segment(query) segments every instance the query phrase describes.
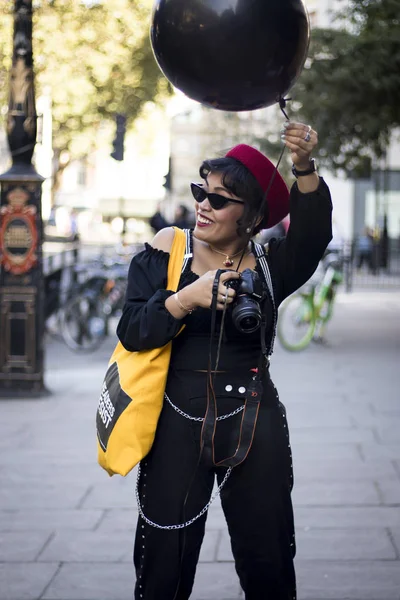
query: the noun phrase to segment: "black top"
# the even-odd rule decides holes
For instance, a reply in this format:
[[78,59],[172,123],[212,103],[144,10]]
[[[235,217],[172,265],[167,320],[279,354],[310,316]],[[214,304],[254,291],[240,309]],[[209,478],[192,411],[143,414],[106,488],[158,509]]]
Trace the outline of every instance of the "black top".
[[[117,329],[117,335],[126,349],[132,351],[163,346],[177,335],[183,323],[186,327],[173,341],[171,367],[179,369],[207,369],[211,326],[211,310],[199,308],[182,320],[175,319],[165,307],[165,300],[175,292],[166,290],[169,254],[145,244],[145,250],[133,257],[129,270],[126,302]],[[290,197],[290,225],[286,238],[269,240],[268,261],[272,279],[276,306],[308,280],[315,270],[328,244],[332,238],[331,223],[332,204],[329,189],[321,177],[320,185],[314,193],[301,194],[295,182],[292,187]],[[240,334],[233,324],[228,310],[225,319],[224,334],[218,370],[248,369],[256,367],[261,348],[259,331],[253,334]],[[196,280],[199,276],[191,271],[191,260],[180,278],[179,290]],[[268,298],[265,303],[265,311],[267,319],[267,336],[271,329],[273,312],[271,302]],[[222,311],[218,311],[216,335],[219,333]],[[261,274],[258,264],[256,270]]]

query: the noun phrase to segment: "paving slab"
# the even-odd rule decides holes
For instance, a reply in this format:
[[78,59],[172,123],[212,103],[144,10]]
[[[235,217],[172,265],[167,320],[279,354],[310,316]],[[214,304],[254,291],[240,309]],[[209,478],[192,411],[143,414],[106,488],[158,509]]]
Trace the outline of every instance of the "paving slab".
[[374,443],[372,444],[361,444],[359,447],[359,451],[362,457],[367,461],[376,459],[385,458],[391,460],[400,461],[400,444],[382,443]]
[[215,563],[213,564],[203,563],[198,565],[193,592],[193,600],[215,600],[221,598],[227,598],[238,599],[242,597],[239,581],[233,563]]
[[392,425],[388,426],[381,426],[379,418],[378,417],[377,423],[374,429],[376,433],[378,441],[382,443],[389,443],[398,444],[400,440],[400,432],[398,423],[394,424],[394,419],[391,420]]
[[132,566],[126,563],[115,564],[115,563],[108,564],[106,568],[104,562],[99,563],[81,564],[63,564],[40,599],[41,600],[133,600],[134,579]]
[[82,508],[87,509],[95,509],[114,508],[129,509],[136,505],[134,481],[131,486],[112,485],[110,481],[105,483],[97,484],[91,488],[90,493],[85,498],[82,504]]
[[224,514],[222,509],[220,505],[215,501],[214,505],[208,512],[206,524],[207,529],[218,529],[216,528],[225,529],[226,527],[226,523]]
[[361,458],[351,459],[345,461],[340,458],[327,457],[307,458],[297,457],[296,448],[292,448],[296,478],[304,482],[311,479],[317,481],[348,481],[353,482],[374,480],[378,472],[380,479],[390,480],[397,477],[397,473],[394,463],[389,459],[373,459],[366,461],[362,461]]
[[[39,564],[19,562],[17,563],[0,563],[0,600],[37,600],[42,597],[42,594],[59,569],[59,565],[56,563]],[[67,600],[67,596],[62,599]]]
[[128,552],[132,554],[133,537],[131,532],[119,532],[118,536],[111,536],[107,533],[97,531],[93,532],[81,531],[59,531],[52,538],[36,559],[40,562],[44,562],[83,563],[100,562],[111,563],[120,562]]
[[80,485],[84,487],[89,484],[98,483],[103,483],[105,480],[105,475],[94,462],[88,458],[87,462],[74,460],[67,462],[53,459],[52,463],[46,462],[38,462],[31,465],[27,471],[25,463],[21,461],[20,464],[4,464],[0,466],[0,471],[2,479],[2,483],[6,484],[29,485],[69,485],[73,486]]
[[377,487],[382,498],[383,503],[400,507],[400,480],[397,478],[393,478],[392,480],[388,480],[377,478]]
[[48,464],[49,471],[55,465],[71,464],[73,462],[79,463],[82,457],[84,462],[96,462],[97,458],[93,448],[85,452],[77,446],[69,447],[63,447],[57,440],[54,446],[46,445],[33,448],[28,443],[21,447],[6,453],[0,454],[0,466],[6,465],[15,466],[19,466],[26,465],[27,455],[27,449],[28,447],[32,463]]
[[356,444],[376,441],[376,436],[373,430],[371,429],[340,428],[336,427],[328,428],[328,427],[312,429],[313,428],[292,429],[291,425],[290,412],[289,415],[289,426],[291,433],[290,438],[293,445],[303,442],[309,443],[313,443],[322,447],[324,443],[348,444]]
[[97,528],[103,516],[102,510],[61,510],[50,508],[52,509],[12,510],[0,510],[0,532],[13,531],[34,531],[47,530],[52,531],[61,529],[76,530],[91,530]]
[[30,531],[28,537],[25,532],[0,532],[0,562],[33,562],[49,542],[52,536],[51,530],[46,531]]
[[400,512],[399,507],[387,506],[350,506],[302,507],[297,505],[295,508],[295,521],[298,528],[347,528],[351,529],[358,528],[366,529],[375,528],[383,528],[400,527]]
[[348,561],[377,560],[396,560],[398,557],[387,530],[380,528],[370,528],[360,529],[349,528],[343,529],[308,529],[296,528],[296,543],[298,555],[303,559],[316,560]]
[[226,562],[233,561],[233,558],[230,538],[227,530],[225,528],[222,532],[216,558],[220,562]]
[[86,485],[76,486],[48,485],[44,485],[35,487],[31,485],[6,484],[0,488],[0,507],[3,509],[18,509],[23,510],[38,509],[58,507],[64,509],[73,509],[78,507],[90,488],[86,482]]
[[[324,428],[351,428],[354,424],[354,419],[351,411],[342,406],[324,407],[323,411],[314,409],[312,405],[306,406],[302,403],[301,407],[295,406],[290,406],[287,410],[287,415],[291,431],[296,431],[297,429]],[[365,424],[369,423],[366,417]]]
[[360,563],[356,561],[347,562],[321,561],[301,561],[296,561],[297,583],[299,599],[318,600],[398,600],[400,587],[400,571],[398,561],[366,561]]
[[102,511],[102,516],[96,528],[99,531],[104,531],[114,533],[128,530],[130,531],[135,530],[138,517],[138,510],[133,508],[120,509],[110,508]]
[[400,434],[399,430],[400,422],[400,412],[398,415],[397,411],[393,411],[381,412],[379,409],[372,412],[362,411],[355,411],[352,417],[355,427],[364,427],[377,429],[379,431],[385,431],[386,428],[393,433],[386,441],[384,437],[382,442],[386,444],[388,440],[392,441],[392,436],[396,437],[395,434],[396,426],[397,428],[397,443],[400,443]]
[[[360,451],[360,445],[363,449],[366,445],[354,444],[346,444],[326,443],[325,442],[321,459],[327,459],[331,458],[342,461],[354,460],[364,460]],[[294,457],[296,461],[303,460],[315,459],[316,455],[316,450],[315,443],[309,442],[301,442],[297,441],[294,446],[292,445],[293,452],[295,453]],[[375,458],[375,454],[372,454],[371,458]],[[382,458],[387,458],[387,456],[383,454]]]
[[400,558],[400,525],[395,525],[397,526],[391,526],[388,528],[388,532],[392,541],[394,547],[396,551],[397,557],[398,558]]
[[212,563],[217,561],[217,555],[222,533],[221,529],[213,530],[207,528],[204,538],[200,554],[199,562],[203,562]]
[[293,491],[293,501],[296,506],[340,506],[363,505],[379,505],[381,502],[381,496],[374,482],[366,481],[315,481],[311,484],[301,479],[297,480],[297,476],[295,473],[295,485]]

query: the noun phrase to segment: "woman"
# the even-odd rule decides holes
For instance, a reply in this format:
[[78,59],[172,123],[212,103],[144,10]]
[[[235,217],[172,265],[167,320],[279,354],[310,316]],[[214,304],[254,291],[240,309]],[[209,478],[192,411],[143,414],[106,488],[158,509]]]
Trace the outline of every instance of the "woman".
[[[254,148],[240,144],[221,159],[205,161],[200,169],[202,184],[192,184],[197,220],[192,236],[188,262],[183,271],[177,294],[165,289],[169,254],[174,234],[173,228],[160,231],[142,253],[134,257],[130,269],[126,303],[117,331],[121,343],[130,351],[161,346],[174,339],[164,406],[151,452],[142,462],[138,492],[141,514],[138,521],[134,557],[137,576],[135,598],[147,600],[186,600],[190,595],[205,527],[206,511],[216,476],[221,489],[221,502],[228,525],[237,572],[247,600],[294,600],[296,596],[294,567],[295,543],[291,496],[293,482],[291,453],[285,412],[267,370],[258,373],[263,390],[254,432],[244,459],[232,470],[227,468],[225,458],[233,456],[239,445],[244,399],[258,365],[262,347],[260,331],[242,332],[233,318],[232,306],[238,305],[235,288],[226,285],[230,279],[240,283],[240,273],[249,268],[261,280],[269,278],[248,238],[264,227],[272,227],[288,213],[289,193],[284,182],[268,159]],[[263,285],[265,293],[260,301],[265,318],[264,333],[267,350],[272,351],[277,305],[312,276],[331,238],[331,202],[328,187],[316,173],[311,154],[317,144],[317,133],[302,123],[286,123],[281,137],[290,150],[297,179],[290,193],[291,223],[286,238],[271,240],[268,247],[267,261],[273,288]],[[210,394],[215,393],[218,415],[230,417],[218,420],[215,433],[206,440],[202,419],[210,407]],[[213,286],[217,313],[212,346],[212,378],[208,377],[213,294]],[[164,527],[184,523],[183,530]],[[268,188],[267,203],[263,199]]]

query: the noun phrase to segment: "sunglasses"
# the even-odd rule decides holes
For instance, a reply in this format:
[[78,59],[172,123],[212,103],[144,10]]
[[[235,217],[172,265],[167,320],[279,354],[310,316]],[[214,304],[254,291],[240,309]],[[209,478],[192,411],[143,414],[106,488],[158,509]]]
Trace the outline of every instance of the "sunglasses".
[[229,203],[245,204],[240,200],[231,199],[216,193],[208,193],[201,184],[193,183],[193,181],[190,185],[192,194],[197,203],[201,203],[207,198],[211,206],[215,210],[221,210]]

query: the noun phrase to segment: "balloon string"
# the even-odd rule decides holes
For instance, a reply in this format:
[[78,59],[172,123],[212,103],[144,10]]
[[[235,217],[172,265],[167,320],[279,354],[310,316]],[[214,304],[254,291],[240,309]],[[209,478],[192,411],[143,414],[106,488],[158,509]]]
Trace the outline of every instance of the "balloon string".
[[[273,184],[285,151],[287,146],[283,146],[283,147],[277,162],[267,188],[265,192],[263,201],[260,207],[258,212],[253,221],[249,234],[247,238],[247,242],[239,259],[236,271],[238,271],[244,258],[248,244],[253,236],[253,232],[258,220],[261,216],[265,208],[265,204],[267,203],[269,194]],[[288,121],[290,120],[285,110],[287,102],[293,99],[289,98],[285,98],[281,97],[279,101],[279,106],[285,117]]]
[[275,167],[268,186],[264,195],[263,201],[257,214],[252,223],[246,242],[246,244],[240,257],[239,262],[235,271],[239,271],[239,269],[243,260],[249,243],[254,234],[253,233],[255,227],[256,227],[258,219],[261,217],[268,199],[269,193],[272,187],[286,148],[284,145],[281,152],[277,163]]
[[279,100],[279,105],[282,112],[287,120],[289,120],[289,116],[287,114],[285,110],[287,103],[288,102],[292,100],[292,98],[285,98],[281,97]]

